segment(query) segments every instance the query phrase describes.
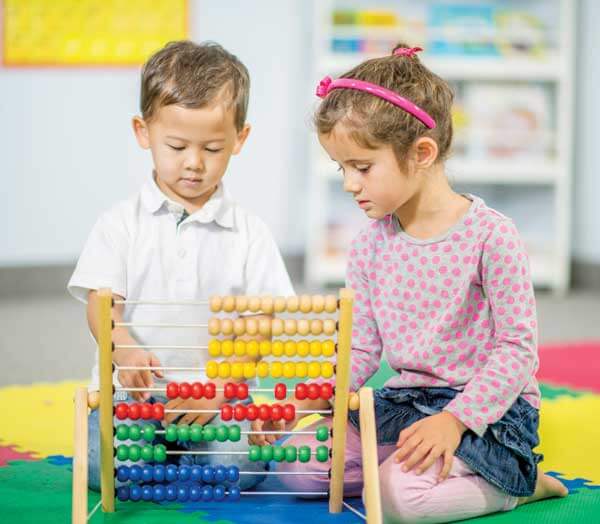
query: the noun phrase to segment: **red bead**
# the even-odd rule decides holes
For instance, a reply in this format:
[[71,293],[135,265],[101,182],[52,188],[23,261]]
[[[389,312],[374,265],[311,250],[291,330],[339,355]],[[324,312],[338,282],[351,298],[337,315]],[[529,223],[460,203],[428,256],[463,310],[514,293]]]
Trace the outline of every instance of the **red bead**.
[[128,415],[131,420],[136,420],[140,418],[141,407],[138,403],[129,404]]
[[307,398],[308,388],[306,384],[302,383],[297,383],[295,389],[295,395],[296,399],[300,400],[304,400]]
[[227,404],[223,404],[221,407],[221,417],[223,421],[228,421],[232,420],[233,413],[233,409],[231,405]]
[[179,395],[179,388],[178,384],[174,382],[171,382],[167,384],[166,390],[166,394],[169,399],[173,399],[178,397]]
[[247,420],[252,421],[253,421],[257,419],[259,415],[259,411],[258,407],[254,404],[251,404],[247,405],[247,411],[246,416]]
[[231,399],[235,398],[237,390],[236,384],[229,382],[224,385],[224,394],[225,398],[230,399]]
[[332,384],[328,383],[323,383],[321,386],[321,390],[320,395],[323,400],[329,400],[333,395],[333,388]]
[[247,409],[245,405],[241,404],[237,404],[234,408],[234,417],[236,421],[242,421],[246,419],[247,411]]
[[285,404],[283,407],[283,418],[287,421],[293,421],[295,417],[295,405],[293,404]]
[[164,417],[164,405],[161,403],[155,403],[152,407],[152,415],[153,419],[158,420],[162,420]]
[[283,400],[286,398],[287,392],[287,388],[285,384],[283,383],[277,383],[274,388],[274,397],[279,400]]
[[198,382],[194,382],[191,386],[191,394],[192,398],[197,399],[201,399],[203,396],[204,392],[204,388],[202,383]]
[[214,383],[208,382],[204,384],[204,397],[207,399],[214,399],[216,395],[216,387]]
[[153,411],[152,410],[152,405],[148,403],[142,403],[140,407],[140,415],[142,419],[147,420],[151,419]]
[[272,406],[271,404],[271,420],[276,421],[280,421],[283,416],[283,409],[281,405],[277,404],[273,404]]
[[129,410],[129,406],[125,403],[120,403],[116,405],[115,410],[116,417],[121,420],[128,418]]
[[321,389],[319,384],[312,383],[308,385],[308,398],[312,400],[317,400],[320,396],[320,391]]
[[237,386],[237,396],[239,400],[244,400],[248,398],[249,391],[248,386],[246,383],[239,383]]
[[259,418],[264,421],[269,421],[271,417],[271,408],[269,405],[265,404],[261,404],[258,409],[259,411]]
[[180,398],[185,399],[191,398],[190,397],[192,393],[192,388],[190,384],[186,382],[182,382],[179,386],[179,394]]

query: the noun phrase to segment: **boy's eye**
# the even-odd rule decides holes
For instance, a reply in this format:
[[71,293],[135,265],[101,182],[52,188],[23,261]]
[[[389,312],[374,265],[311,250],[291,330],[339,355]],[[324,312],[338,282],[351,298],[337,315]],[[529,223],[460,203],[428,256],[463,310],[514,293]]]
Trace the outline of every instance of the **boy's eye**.
[[205,148],[206,150],[207,151],[211,153],[217,153],[223,150],[221,149],[223,148]]
[[177,151],[181,151],[185,149],[185,146],[175,146],[168,144],[170,148]]

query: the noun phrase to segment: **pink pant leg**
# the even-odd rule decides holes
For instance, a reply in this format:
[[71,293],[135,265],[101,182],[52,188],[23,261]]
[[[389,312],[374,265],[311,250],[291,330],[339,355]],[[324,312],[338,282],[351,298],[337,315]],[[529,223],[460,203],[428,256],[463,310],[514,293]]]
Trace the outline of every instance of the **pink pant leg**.
[[437,477],[442,467],[441,457],[428,471],[418,476],[413,471],[406,473],[401,471],[402,464],[395,463],[392,455],[379,467],[383,515],[386,523],[413,523],[426,524],[446,522],[470,518],[494,512],[511,510],[515,507],[518,499],[504,493],[475,473],[460,459],[454,456],[450,476],[444,481],[438,484]]

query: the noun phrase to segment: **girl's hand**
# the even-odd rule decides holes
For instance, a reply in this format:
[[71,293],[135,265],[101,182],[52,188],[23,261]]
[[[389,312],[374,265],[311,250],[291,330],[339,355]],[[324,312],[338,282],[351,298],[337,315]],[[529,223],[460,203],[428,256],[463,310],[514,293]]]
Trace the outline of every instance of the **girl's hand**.
[[[186,399],[176,398],[168,401],[165,405],[165,409],[201,410],[218,410],[220,401],[217,399],[196,399],[190,398]],[[164,422],[165,426],[173,422],[176,418],[181,417],[177,424],[188,424],[197,423],[203,425],[207,423],[215,417],[217,413],[165,413]]]
[[400,432],[397,444],[399,449],[394,460],[399,463],[404,461],[402,471],[407,472],[417,466],[415,474],[421,474],[429,469],[439,457],[443,457],[444,463],[438,478],[438,482],[446,479],[450,471],[454,454],[460,444],[462,435],[468,428],[450,412],[443,412],[427,417],[417,422]]
[[[251,431],[285,431],[295,427],[296,420],[286,424],[285,420],[273,421],[264,421],[260,419],[257,419],[251,422]],[[249,444],[261,445],[273,444],[284,435],[280,434],[260,434],[258,435],[248,435],[248,440]]]
[[[154,354],[143,349],[127,349],[115,350],[114,357],[114,361],[118,366],[153,367],[160,367],[161,363]],[[163,374],[161,370],[120,370],[118,373],[118,380],[123,387],[151,388],[154,384],[153,375],[159,378],[163,378]],[[139,392],[131,392],[131,396],[136,400],[141,401],[145,401],[151,396],[151,392]]]

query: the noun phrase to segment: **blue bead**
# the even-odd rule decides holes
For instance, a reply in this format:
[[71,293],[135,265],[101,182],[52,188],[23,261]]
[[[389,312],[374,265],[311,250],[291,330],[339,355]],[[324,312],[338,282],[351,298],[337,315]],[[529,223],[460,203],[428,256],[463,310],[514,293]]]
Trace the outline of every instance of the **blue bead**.
[[177,481],[178,475],[178,468],[175,464],[170,464],[166,466],[165,480],[169,482],[173,482]]
[[227,478],[227,469],[226,467],[222,465],[218,465],[215,470],[214,482],[219,483],[223,483]]
[[165,479],[165,475],[166,471],[164,465],[155,465],[153,469],[153,480],[156,482],[163,482]]
[[166,487],[166,500],[171,501],[175,501],[177,498],[177,486],[173,484],[168,484]]
[[122,482],[129,480],[130,470],[131,469],[127,466],[122,465],[117,468],[117,479]]
[[236,501],[240,499],[241,493],[240,495],[240,490],[238,486],[230,486],[229,489],[229,499],[232,501]]
[[213,497],[213,490],[212,486],[208,485],[205,485],[202,489],[202,501],[207,502],[212,501]]
[[222,485],[216,485],[213,490],[214,498],[215,501],[221,501],[225,499],[225,493],[226,495],[225,487]]
[[142,478],[142,468],[138,465],[133,465],[132,467],[131,465],[129,477],[131,481],[136,482],[141,480]]
[[233,465],[228,468],[227,473],[227,480],[230,482],[234,483],[238,481],[239,479],[239,468],[236,466],[234,466]]
[[142,495],[142,488],[138,485],[135,484],[130,486],[130,500],[134,501],[138,501],[141,499]]
[[154,469],[152,465],[147,464],[142,467],[142,480],[145,482],[152,482],[153,480],[153,475]]
[[129,500],[130,490],[129,491],[129,486],[122,486],[118,488],[117,489],[117,498],[121,501],[125,501]]
[[164,486],[159,484],[158,484],[153,487],[153,500],[156,502],[160,502],[164,500],[166,495],[166,490]]
[[179,473],[178,477],[179,481],[184,482],[190,480],[191,473],[191,469],[190,466],[185,465],[181,465],[180,467],[179,465]]
[[202,489],[200,486],[196,485],[191,485],[189,491],[189,497],[191,501],[199,501],[202,496]]
[[198,465],[192,466],[190,476],[190,477],[193,482],[198,482],[202,481],[202,467]]
[[214,481],[214,468],[208,465],[204,465],[202,469],[202,480],[206,483],[210,483]]
[[178,485],[177,496],[177,501],[181,502],[185,502],[188,500],[189,496],[189,492],[188,487],[184,485],[180,485],[179,487]]
[[142,499],[145,501],[152,501],[153,497],[153,489],[151,485],[146,485],[142,486]]

